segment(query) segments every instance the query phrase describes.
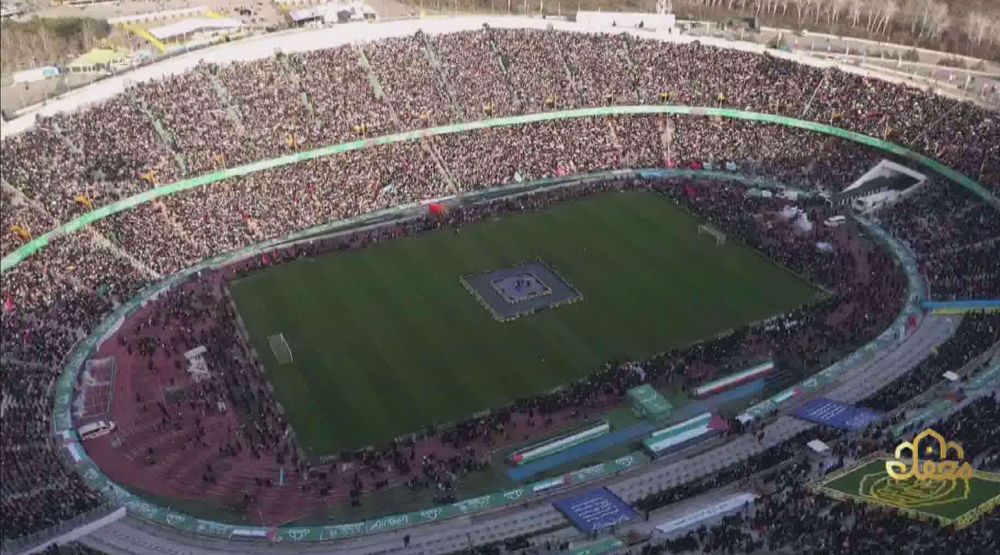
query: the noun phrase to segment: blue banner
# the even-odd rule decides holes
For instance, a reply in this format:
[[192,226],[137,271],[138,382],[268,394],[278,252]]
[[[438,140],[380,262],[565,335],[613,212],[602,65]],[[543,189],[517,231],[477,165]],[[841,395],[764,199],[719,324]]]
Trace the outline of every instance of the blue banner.
[[861,430],[880,417],[879,413],[871,410],[824,398],[818,398],[805,403],[795,411],[794,416],[804,420],[836,428],[848,430]]
[[632,508],[606,488],[601,488],[557,501],[553,505],[582,532],[590,533],[631,520],[636,514]]
[[958,314],[967,312],[982,311],[1000,311],[1000,299],[983,299],[979,300],[936,301],[926,301],[922,303],[922,307],[926,310],[944,314]]

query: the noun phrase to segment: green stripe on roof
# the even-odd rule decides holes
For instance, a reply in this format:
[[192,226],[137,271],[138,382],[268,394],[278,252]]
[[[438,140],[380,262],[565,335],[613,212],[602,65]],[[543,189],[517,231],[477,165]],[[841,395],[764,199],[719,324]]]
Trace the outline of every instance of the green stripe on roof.
[[721,117],[782,125],[830,135],[853,141],[915,162],[964,187],[1000,210],[1000,200],[976,181],[952,169],[933,159],[898,145],[862,134],[809,121],[763,113],[719,108],[666,105],[642,105],[638,106],[616,106],[538,113],[455,124],[394,134],[366,140],[348,142],[247,164],[164,185],[98,208],[36,238],[0,260],[0,273],[6,272],[47,245],[56,236],[77,231],[102,219],[152,200],[234,177],[377,145],[413,141],[425,136],[452,134],[487,128],[512,126],[539,122],[600,116],[661,114]]

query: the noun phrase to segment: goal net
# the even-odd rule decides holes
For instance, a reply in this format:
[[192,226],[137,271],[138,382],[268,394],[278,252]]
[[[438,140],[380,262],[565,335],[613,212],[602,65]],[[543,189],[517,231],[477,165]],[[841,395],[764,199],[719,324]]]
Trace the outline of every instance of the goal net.
[[709,225],[703,224],[698,226],[698,234],[700,235],[707,234],[711,236],[715,239],[717,245],[724,245],[726,242],[726,235],[719,230]]
[[75,416],[80,419],[85,419],[109,416],[114,393],[114,383],[117,372],[117,359],[113,357],[99,358],[85,361],[83,370],[78,379],[77,396],[74,402],[74,408]]
[[269,344],[276,360],[280,364],[288,364],[293,362],[293,356],[289,346],[282,333],[269,336]]

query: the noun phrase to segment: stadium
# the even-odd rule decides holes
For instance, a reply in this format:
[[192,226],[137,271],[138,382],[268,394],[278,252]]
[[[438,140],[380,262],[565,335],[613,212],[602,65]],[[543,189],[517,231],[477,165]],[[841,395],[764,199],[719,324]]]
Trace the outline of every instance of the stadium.
[[[892,72],[730,38],[684,33],[663,10],[653,14],[578,12],[575,18],[474,15],[358,21],[241,36],[174,52],[67,92],[3,121],[2,172],[2,476],[0,524],[4,553],[746,553],[998,552],[1000,524],[1000,103],[972,87],[927,87]],[[905,478],[890,472],[906,445],[913,456]],[[949,470],[955,446],[967,474]]]

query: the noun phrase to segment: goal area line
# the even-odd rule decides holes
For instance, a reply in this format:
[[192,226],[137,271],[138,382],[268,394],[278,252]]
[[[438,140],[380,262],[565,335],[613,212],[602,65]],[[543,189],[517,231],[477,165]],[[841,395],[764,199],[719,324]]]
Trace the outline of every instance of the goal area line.
[[273,354],[276,360],[279,365],[289,364],[294,362],[293,354],[286,340],[281,332],[270,336],[269,335],[268,341]]

